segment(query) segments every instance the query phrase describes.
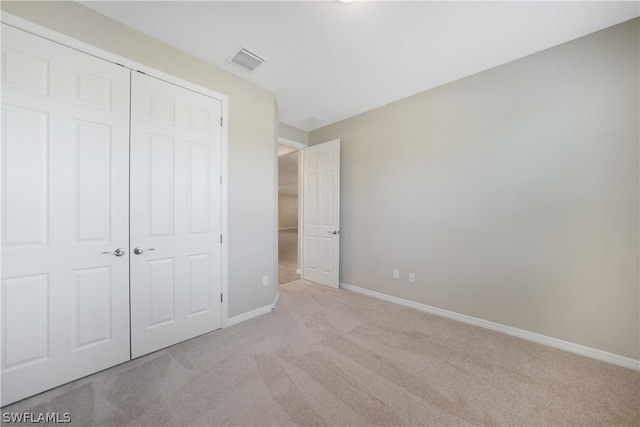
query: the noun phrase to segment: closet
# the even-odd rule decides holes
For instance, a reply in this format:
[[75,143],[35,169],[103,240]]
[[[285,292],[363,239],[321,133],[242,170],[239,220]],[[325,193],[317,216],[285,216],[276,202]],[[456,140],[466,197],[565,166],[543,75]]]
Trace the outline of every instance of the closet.
[[221,281],[222,277],[221,218],[224,202],[221,189],[223,128],[222,119],[227,97],[200,93],[56,43],[2,23],[2,301],[1,358],[2,406],[204,333],[222,327]]

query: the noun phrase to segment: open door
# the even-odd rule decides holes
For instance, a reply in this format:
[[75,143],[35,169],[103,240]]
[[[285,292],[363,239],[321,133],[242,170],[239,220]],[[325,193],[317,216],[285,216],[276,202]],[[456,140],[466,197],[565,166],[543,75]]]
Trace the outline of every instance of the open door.
[[340,206],[340,140],[334,140],[303,149],[303,183],[304,187],[303,196],[303,278],[307,280],[336,288],[339,286]]

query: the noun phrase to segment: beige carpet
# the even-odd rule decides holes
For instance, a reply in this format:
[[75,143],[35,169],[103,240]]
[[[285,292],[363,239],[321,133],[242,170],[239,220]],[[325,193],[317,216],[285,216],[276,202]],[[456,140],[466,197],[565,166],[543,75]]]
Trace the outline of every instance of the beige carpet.
[[318,425],[381,426],[431,426],[488,425],[511,426],[581,426],[640,425],[640,373],[345,291],[331,289],[300,280],[282,286],[278,311],[189,341],[86,378],[5,408],[3,411],[71,412],[72,425],[207,426],[211,425],[260,426]]

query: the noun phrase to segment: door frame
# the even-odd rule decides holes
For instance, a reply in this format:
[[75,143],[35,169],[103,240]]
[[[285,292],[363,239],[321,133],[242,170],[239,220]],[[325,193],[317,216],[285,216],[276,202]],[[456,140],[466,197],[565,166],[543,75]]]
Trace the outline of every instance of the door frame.
[[221,229],[222,238],[221,251],[221,291],[224,296],[222,303],[222,327],[228,327],[228,184],[228,96],[210,89],[161,71],[154,68],[84,42],[3,11],[0,17],[0,21],[10,26],[99,58],[135,71],[140,71],[151,76],[167,82],[222,101],[222,110],[221,171]]
[[[298,161],[298,245],[298,268],[297,272],[303,280],[304,278],[304,211],[305,185],[304,181],[305,163],[305,149],[310,148],[310,145],[284,138],[278,136],[277,143],[297,149],[299,154]],[[277,145],[276,148],[276,158],[275,162],[276,168],[276,189],[275,193],[276,219],[275,227],[277,233],[278,204],[278,187],[277,183],[278,175],[278,166]],[[340,139],[335,139],[326,142],[340,141]],[[340,282],[338,282],[338,287],[340,286]],[[276,265],[276,272],[277,270],[278,265]],[[277,241],[277,234],[276,235],[276,243]]]

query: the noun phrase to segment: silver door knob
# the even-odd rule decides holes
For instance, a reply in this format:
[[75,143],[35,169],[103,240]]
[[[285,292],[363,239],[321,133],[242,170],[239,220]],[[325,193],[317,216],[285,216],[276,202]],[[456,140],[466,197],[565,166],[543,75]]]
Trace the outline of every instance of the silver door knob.
[[111,254],[120,257],[124,255],[125,255],[126,251],[125,250],[121,248],[117,248],[114,252],[102,252],[102,254]]
[[[133,251],[135,255],[140,255],[144,253],[145,249],[144,249],[140,247],[135,247]],[[151,251],[156,250],[153,248],[148,248],[147,251]]]
[[336,235],[339,234],[339,230],[334,230],[332,231],[328,231],[329,235],[330,234]]

